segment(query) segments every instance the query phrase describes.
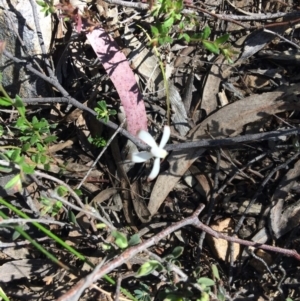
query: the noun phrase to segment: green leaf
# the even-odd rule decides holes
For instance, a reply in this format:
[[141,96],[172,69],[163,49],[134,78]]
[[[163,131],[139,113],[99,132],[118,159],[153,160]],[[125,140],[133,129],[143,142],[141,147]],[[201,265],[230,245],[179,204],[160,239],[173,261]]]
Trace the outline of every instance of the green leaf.
[[34,172],[34,170],[35,166],[31,164],[32,165],[30,165],[26,163],[22,163],[21,165],[22,171],[26,174],[33,174]]
[[215,282],[211,279],[207,277],[200,277],[202,278],[197,279],[197,282],[201,285],[205,285],[203,286],[207,287],[215,285]]
[[135,234],[131,236],[128,243],[129,246],[133,246],[139,244],[141,241],[139,234]]
[[63,205],[64,204],[60,201],[57,201],[54,203],[54,207],[53,205],[51,216],[54,216],[58,214]]
[[107,228],[107,225],[103,223],[98,223],[97,225],[96,223],[96,228],[99,229],[103,229]]
[[12,167],[2,166],[0,164],[0,172],[7,173],[8,173],[12,172],[13,168]]
[[13,102],[8,98],[4,97],[0,97],[0,106],[6,106],[4,107],[11,106],[12,106]]
[[204,40],[202,42],[205,48],[211,52],[217,54],[219,54],[220,51],[218,46],[214,44],[215,43],[210,41]]
[[39,164],[40,164],[40,154],[33,154],[31,157],[31,159],[34,163]]
[[51,135],[53,136],[49,136],[47,137],[42,141],[46,144],[48,144],[57,140],[57,136]]
[[76,225],[77,225],[76,217],[73,211],[72,210],[68,210],[68,218],[70,222]]
[[20,231],[19,233],[16,229],[13,233],[12,238],[13,241],[19,238],[21,234],[20,235]]
[[173,39],[172,38],[168,36],[169,37],[166,37],[158,39],[160,45],[165,45],[166,44],[174,42],[173,41]]
[[203,39],[203,31],[202,33],[198,33],[192,34],[190,35],[191,41],[196,41],[194,42],[202,41]]
[[154,36],[159,36],[159,31],[157,27],[153,26],[151,26],[151,31]]
[[201,297],[200,301],[209,301],[210,299],[209,298],[209,294],[207,292],[203,292],[201,293]]
[[182,0],[179,0],[175,1],[175,6],[177,11],[181,11],[183,8],[183,1]]
[[33,145],[35,144],[40,140],[38,135],[34,134],[33,134],[30,139],[30,144]]
[[228,34],[226,34],[220,37],[215,40],[215,44],[218,45],[225,43],[229,39],[230,35]]
[[203,31],[203,39],[207,39],[211,33],[211,31],[210,27],[206,26]]
[[215,264],[212,264],[211,268],[212,266],[212,270],[214,277],[218,280],[220,280],[219,272],[217,266]]
[[105,101],[103,99],[102,101],[98,101],[97,104],[99,108],[103,111],[106,111],[107,109],[107,105]]
[[174,259],[175,259],[182,255],[182,254],[184,250],[185,249],[181,246],[178,246],[174,248],[172,252],[172,255]]
[[126,235],[123,234],[123,233],[116,231],[112,231],[112,236],[115,237],[115,242],[118,247],[122,249],[124,249],[128,247],[128,243]]
[[36,116],[33,116],[32,121],[33,126],[34,124],[38,123],[38,120]]
[[165,301],[182,301],[186,300],[185,298],[179,295],[172,293],[171,294],[167,294],[167,296],[162,300]]
[[109,110],[108,109],[108,113],[111,117],[112,116],[117,114],[117,111],[113,109]]
[[19,130],[23,132],[24,131],[28,129],[29,127],[28,123],[25,117],[19,117],[17,120],[16,124],[15,125]]
[[21,192],[22,190],[22,185],[21,176],[22,175],[18,174],[17,175],[12,178],[12,179],[7,182],[4,188],[7,189],[12,189],[16,192]]
[[82,196],[83,194],[82,190],[78,189],[74,189],[74,191],[78,196]]
[[226,301],[226,293],[225,289],[221,286],[220,287],[219,285],[217,294],[218,300],[219,301]]
[[169,29],[174,23],[174,19],[175,18],[171,17],[169,18],[163,22],[163,27],[167,29],[168,31]]
[[0,125],[0,138],[4,133],[4,129],[2,125]]
[[57,192],[60,197],[64,197],[65,196],[69,193],[68,189],[64,186],[61,185],[57,187]]
[[11,155],[11,157],[10,157],[13,162],[18,163],[21,161],[21,154],[20,156],[21,152],[21,149],[16,149],[15,151],[14,149]]
[[105,115],[102,119],[104,123],[107,123],[109,119],[107,115]]
[[162,270],[163,268],[159,261],[154,260],[150,260],[142,265],[137,272],[136,277],[140,277],[149,275],[150,274],[155,270],[158,269]]
[[37,0],[36,3],[41,6],[44,7],[46,5],[48,5],[43,1],[39,1]]
[[47,172],[48,171],[50,170],[50,165],[51,164],[48,163],[44,164],[44,168]]
[[22,117],[25,117],[25,112],[26,110],[23,102],[21,98],[19,97],[21,96],[16,95],[14,105],[17,109],[19,113]]
[[22,151],[25,152],[27,152],[30,148],[31,144],[28,142],[26,142],[22,147]]
[[103,243],[102,246],[101,246],[104,251],[108,251],[111,250],[112,246],[109,244]]
[[37,146],[37,150],[40,152],[44,152],[45,150],[44,146],[40,143],[37,143],[36,146]]
[[43,164],[46,164],[44,163],[48,162],[48,157],[45,155],[41,154],[40,162]]
[[180,34],[179,39],[182,39],[183,38],[188,44],[191,40],[190,36],[186,33],[182,33],[184,34]]

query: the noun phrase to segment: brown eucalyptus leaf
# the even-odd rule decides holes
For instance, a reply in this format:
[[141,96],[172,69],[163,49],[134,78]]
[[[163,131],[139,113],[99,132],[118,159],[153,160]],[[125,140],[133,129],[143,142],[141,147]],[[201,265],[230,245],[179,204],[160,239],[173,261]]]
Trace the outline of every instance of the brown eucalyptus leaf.
[[1,282],[7,282],[24,278],[28,278],[29,279],[34,276],[38,276],[40,278],[45,276],[48,274],[53,273],[53,264],[49,260],[39,259],[22,259],[20,260],[16,260],[5,263],[0,267]]
[[272,203],[275,204],[270,212],[270,224],[274,237],[278,238],[288,232],[299,224],[300,216],[300,204],[299,200],[296,204],[289,205],[283,212],[284,202],[287,197],[289,192],[293,187],[298,179],[300,175],[300,160],[295,163],[293,168],[289,170],[280,183],[274,194],[272,198]]
[[[192,130],[187,137],[193,141],[201,139],[206,139],[210,138],[207,131],[215,138],[219,138],[238,135],[243,131],[243,127],[250,122],[254,122],[262,118],[284,111],[300,109],[300,103],[291,100],[299,90],[300,84],[289,87],[283,87],[273,92],[270,92],[259,95],[252,95],[242,100],[237,101],[222,108],[210,116]],[[152,216],[157,212],[160,206],[170,192],[192,164],[206,149],[197,149],[193,149],[180,151],[171,153],[167,160],[170,162],[170,168],[159,176],[153,188],[148,206],[148,208]]]
[[224,58],[220,56],[215,61],[207,75],[204,85],[202,95],[201,105],[201,109],[205,110],[206,114],[209,115],[214,111],[216,110],[218,106],[217,95],[219,91],[219,87],[222,80],[223,79],[221,75],[220,68],[219,64],[220,64],[224,62]]
[[135,212],[140,220],[142,221],[140,222],[146,223],[150,221],[151,217],[151,215],[147,207],[146,203],[144,199],[139,196],[141,196],[140,187],[139,183],[136,181],[131,184],[131,193],[132,201]]
[[[132,63],[132,65],[138,72],[141,75],[147,80],[147,89],[152,93],[157,93],[157,97],[160,99],[166,99],[166,91],[161,70],[159,64],[159,60],[157,56],[151,51],[147,48],[131,33],[125,27],[125,34],[124,36],[126,44],[131,51],[129,55],[129,58]],[[168,86],[171,108],[172,106],[172,121],[176,129],[180,134],[181,136],[185,136],[189,129],[187,121],[187,115],[180,95],[173,83],[169,80]],[[170,65],[165,68],[170,68]]]
[[200,170],[199,169],[199,168],[195,166],[191,166],[188,172],[186,172],[183,178],[187,185],[188,185],[200,193],[202,197],[203,197],[207,200],[213,189],[214,185],[213,180],[210,175]]

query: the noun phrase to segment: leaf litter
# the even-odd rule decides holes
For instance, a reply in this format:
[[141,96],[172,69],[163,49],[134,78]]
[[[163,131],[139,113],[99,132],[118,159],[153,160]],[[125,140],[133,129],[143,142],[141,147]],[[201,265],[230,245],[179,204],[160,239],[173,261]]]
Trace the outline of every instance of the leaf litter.
[[[211,214],[213,220],[210,224],[234,223],[230,230],[223,227],[220,231],[229,230],[240,237],[248,233],[247,239],[256,239],[259,232],[264,233],[258,241],[271,243],[272,238],[275,245],[299,249],[297,238],[299,234],[299,192],[295,189],[299,184],[299,160],[293,162],[275,173],[253,203],[263,209],[243,212],[271,170],[282,164],[298,151],[293,137],[242,145],[226,150],[226,164],[219,162],[214,153],[223,149],[205,149],[173,150],[161,164],[161,173],[153,183],[145,182],[152,164],[128,164],[128,159],[136,147],[120,136],[112,143],[83,187],[84,195],[94,207],[102,213],[122,232],[131,232],[125,228],[129,226],[136,232],[149,228],[144,238],[152,236],[167,223],[175,222],[191,214],[200,202],[213,207],[206,210],[201,219]],[[228,137],[261,132],[296,126],[299,122],[299,79],[297,75],[297,51],[290,53],[290,45],[260,28],[251,29],[248,36],[237,24],[229,23],[232,28],[231,42],[238,53],[233,64],[229,64],[220,56],[210,56],[204,51],[196,47],[185,55],[192,60],[185,60],[178,66],[174,63],[182,51],[159,48],[165,64],[170,66],[169,86],[174,95],[171,143],[179,146],[183,138],[190,141]],[[142,33],[136,26],[137,21],[151,22],[151,18],[144,17],[132,8],[120,7],[118,30],[122,35],[109,35],[107,28],[93,28],[86,34],[90,45],[79,38],[77,43],[81,45],[82,55],[72,56],[73,70],[64,58],[78,46],[71,42],[62,51],[57,44],[53,57],[59,56],[58,78],[67,86],[70,93],[91,105],[102,96],[111,107],[118,109],[122,104],[127,120],[127,130],[135,135],[140,129],[147,130],[158,142],[167,119],[163,113],[166,109],[164,85],[158,63]],[[255,266],[242,271],[238,269],[239,257],[235,254],[237,268],[224,261],[230,250],[227,245],[209,244],[204,243],[202,254],[197,255],[199,234],[184,228],[172,235],[150,250],[161,256],[168,254],[179,244],[184,244],[184,260],[180,263],[191,274],[201,263],[204,267],[201,276],[210,276],[210,260],[222,266],[222,279],[229,294],[246,298],[253,294],[258,298],[275,298],[279,294],[296,298],[300,296],[299,289],[295,289],[292,283],[299,280],[298,271],[291,259],[271,256],[257,255],[268,259],[261,269],[255,270]],[[97,128],[96,122],[92,121],[94,132],[86,114],[76,115],[74,120],[82,119],[81,123],[61,122],[59,128],[64,134],[60,136],[61,142],[72,141],[53,152],[56,164],[52,163],[50,171],[68,181],[75,189],[99,151],[86,140],[70,137],[69,133],[84,127],[85,135],[95,133],[109,137],[109,131]],[[109,232],[102,232],[96,243],[93,237],[95,229],[91,229],[88,221],[81,229],[78,224],[72,235],[77,235],[78,248],[98,264],[107,255],[98,247],[113,240]],[[9,265],[15,266],[3,280],[8,295],[10,291],[9,280],[14,279],[17,288],[24,284],[19,281],[27,277],[38,285],[36,274],[50,267],[37,258],[29,268],[30,260],[23,258],[12,260],[5,258],[9,263],[1,264],[4,271]],[[251,20],[251,16],[261,13],[246,1],[232,1],[231,5],[250,18],[247,25],[258,24],[283,35],[292,23],[282,21],[267,23]],[[174,76],[179,71],[187,76],[193,71],[192,99],[188,100],[189,105],[184,107],[184,79],[177,85]],[[271,283],[273,275],[278,282],[282,278],[278,263],[289,275],[280,287]],[[287,2],[285,8],[269,6],[259,8],[269,12],[286,11],[292,4]],[[225,96],[229,104],[220,105],[217,95],[225,86]],[[135,46],[126,45],[128,29],[133,32],[132,37],[136,42]],[[102,295],[109,295],[115,291],[102,282]],[[139,285],[134,279],[122,282],[122,286],[130,287]],[[7,233],[1,232],[1,242],[13,243]],[[200,69],[193,65],[193,56],[204,61]],[[69,261],[68,255],[56,249],[56,254],[64,261]],[[221,3],[210,0],[211,5],[222,14]],[[90,290],[81,299],[96,298],[96,293]],[[211,19],[208,24],[217,32],[221,27]],[[162,282],[157,278],[151,280],[156,289],[160,289]],[[235,228],[241,215],[245,219],[240,229]],[[261,84],[255,72],[269,79]],[[53,183],[44,180],[44,186],[51,191]],[[62,116],[70,114],[62,107],[58,107]],[[222,204],[226,198],[230,200],[225,211]],[[297,44],[299,31],[295,28],[294,39]],[[65,213],[61,212],[56,218],[65,220]],[[243,252],[242,263],[251,256]],[[271,77],[261,70],[274,71]],[[90,64],[97,56],[100,64]],[[36,292],[35,300],[46,292]],[[125,274],[128,270],[123,267],[118,271]],[[257,279],[257,272],[263,280],[259,283]],[[58,232],[58,226],[52,225],[52,229]],[[114,11],[114,27],[117,16]],[[121,123],[116,118],[112,117],[114,122]],[[20,290],[16,294],[16,298],[20,297]],[[98,14],[104,15],[103,8]],[[124,207],[122,212],[115,209]],[[21,248],[29,248],[25,243]],[[75,284],[72,280],[67,286]],[[67,163],[63,168],[62,160]]]

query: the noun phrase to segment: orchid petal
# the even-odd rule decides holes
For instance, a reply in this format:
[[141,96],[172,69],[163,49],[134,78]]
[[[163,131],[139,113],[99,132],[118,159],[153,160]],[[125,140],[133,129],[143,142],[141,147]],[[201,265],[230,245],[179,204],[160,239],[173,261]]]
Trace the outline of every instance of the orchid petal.
[[146,161],[153,157],[153,154],[149,152],[145,151],[141,151],[143,152],[132,153],[131,156],[131,161],[135,163],[141,163]]
[[160,158],[155,158],[154,161],[152,169],[150,174],[149,175],[147,180],[150,181],[151,181],[157,177],[159,173],[160,167]]
[[140,139],[152,148],[155,147],[157,147],[157,144],[154,139],[149,132],[143,131],[145,130],[140,130],[137,135],[138,138]]
[[166,125],[164,127],[162,138],[159,145],[160,148],[164,148],[168,141],[170,136],[170,127]]
[[162,148],[156,146],[156,147],[151,148],[151,153],[153,156],[154,157],[162,158],[162,159],[166,157],[168,154],[168,152]]

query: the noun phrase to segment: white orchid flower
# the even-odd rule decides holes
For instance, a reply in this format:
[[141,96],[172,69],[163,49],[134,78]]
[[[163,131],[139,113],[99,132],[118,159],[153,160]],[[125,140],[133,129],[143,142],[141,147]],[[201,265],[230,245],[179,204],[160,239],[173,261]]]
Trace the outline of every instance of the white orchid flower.
[[148,177],[148,181],[151,181],[156,178],[159,173],[160,167],[160,159],[164,159],[167,155],[168,154],[166,150],[164,150],[164,148],[170,136],[170,127],[165,125],[162,138],[159,145],[155,142],[154,138],[147,132],[143,130],[140,130],[137,135],[138,138],[151,147],[151,148],[150,152],[146,151],[136,152],[138,153],[132,153],[131,160],[132,162],[139,163],[144,162],[154,157],[154,162],[152,170],[149,176]]

